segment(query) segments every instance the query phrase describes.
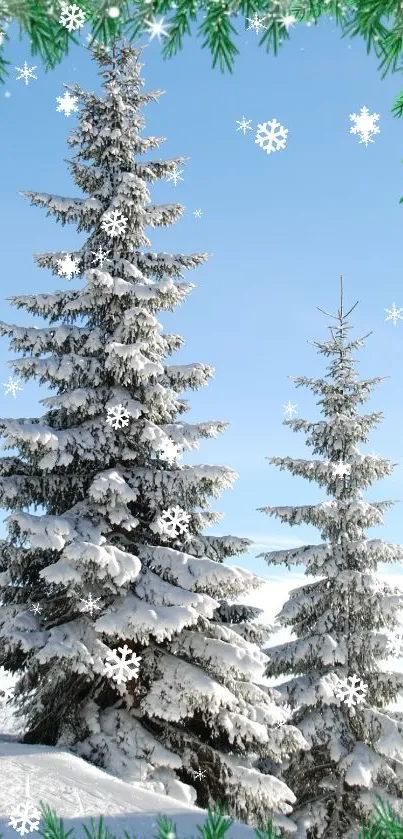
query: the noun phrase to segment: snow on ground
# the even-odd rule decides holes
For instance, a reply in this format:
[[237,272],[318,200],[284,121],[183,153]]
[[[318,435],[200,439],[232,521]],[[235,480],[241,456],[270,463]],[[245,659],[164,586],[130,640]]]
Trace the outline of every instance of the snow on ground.
[[[64,822],[65,829],[75,828],[71,838],[84,839],[83,822],[89,828],[91,816],[97,822],[100,815],[114,837],[122,837],[125,830],[137,839],[149,839],[157,834],[157,815],[166,814],[176,825],[179,839],[189,839],[197,834],[196,827],[204,823],[206,812],[196,807],[179,802],[172,798],[143,789],[140,785],[125,783],[64,750],[48,746],[24,745],[18,742],[22,732],[22,723],[13,714],[12,707],[1,694],[14,686],[15,679],[0,669],[0,796],[0,835],[5,839],[18,839],[21,834],[22,822],[9,824],[13,808],[24,806],[27,801],[37,807],[41,800],[48,804]],[[265,610],[259,621],[273,624],[275,617],[288,597],[288,591],[310,580],[302,574],[294,573],[280,578],[270,578],[262,588],[243,598],[243,602],[259,606]],[[254,830],[235,822],[227,833],[228,839],[255,839]],[[282,628],[269,639],[273,645],[283,643],[293,637],[288,629]],[[382,579],[403,589],[403,575],[379,573]],[[403,659],[391,659],[384,663],[386,669],[403,672]],[[33,821],[34,827],[31,834],[29,822],[25,833],[39,839],[37,828],[41,829],[44,823]],[[284,677],[259,680],[272,685],[285,681]],[[403,711],[403,698],[389,707]]]
[[[2,780],[0,796],[0,833],[4,839],[17,839],[21,829],[21,820],[15,827],[8,824],[15,807],[20,808],[28,801],[37,808],[42,800],[51,807],[63,820],[66,830],[74,828],[74,837],[84,837],[83,823],[90,827],[91,816],[97,822],[99,816],[103,815],[105,824],[115,837],[122,837],[125,830],[132,836],[149,838],[158,834],[156,818],[159,813],[167,815],[176,825],[179,838],[188,839],[197,833],[196,826],[204,824],[206,814],[203,810],[123,782],[94,767],[66,751],[54,747],[33,745],[27,746],[14,741],[0,740],[0,776]],[[239,823],[230,827],[229,836],[235,839],[251,839],[255,832]],[[32,835],[39,836],[36,829],[44,827],[40,821]]]
[[[50,806],[63,821],[66,831],[74,827],[71,839],[84,839],[83,822],[89,829],[91,816],[96,823],[100,815],[104,816],[104,822],[114,836],[123,838],[124,831],[140,839],[149,839],[159,833],[156,819],[159,814],[168,816],[176,826],[179,839],[189,839],[197,834],[196,827],[205,823],[206,812],[197,807],[179,802],[169,797],[146,790],[135,784],[128,784],[113,777],[63,749],[48,746],[24,745],[17,741],[22,732],[21,722],[13,716],[12,706],[0,695],[0,835],[5,839],[17,839],[21,835],[22,823],[8,824],[15,807],[24,807],[27,801],[38,808],[40,800]],[[239,823],[234,823],[227,834],[230,839],[252,839],[255,835],[253,830]],[[0,691],[5,691],[14,684],[15,678],[0,671]],[[38,829],[43,828],[43,822],[36,822],[32,819],[33,829],[31,834],[29,823],[25,822],[26,834],[39,839]]]

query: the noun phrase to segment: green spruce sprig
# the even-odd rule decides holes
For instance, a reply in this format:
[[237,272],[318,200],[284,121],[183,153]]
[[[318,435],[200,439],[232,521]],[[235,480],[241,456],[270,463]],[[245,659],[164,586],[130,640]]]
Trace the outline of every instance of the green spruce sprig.
[[358,839],[403,839],[403,823],[392,810],[390,804],[383,804],[379,796],[376,796],[378,803],[374,810],[378,813],[378,818],[372,817],[368,827],[363,827]]
[[[196,34],[203,39],[202,46],[211,52],[213,67],[219,64],[221,71],[232,72],[238,49],[236,45],[237,29],[234,25],[235,21],[242,21],[247,29],[253,15],[257,14],[264,19],[264,31],[259,43],[276,56],[281,45],[290,38],[288,27],[280,20],[284,14],[294,15],[296,22],[312,22],[316,24],[323,15],[332,17],[340,27],[343,36],[364,37],[368,53],[373,50],[381,62],[382,76],[403,69],[403,9],[400,0],[309,0],[204,0],[179,0],[174,4],[168,0],[78,0],[77,4],[82,8],[91,31],[92,43],[95,39],[104,46],[110,46],[114,38],[123,36],[131,40],[143,35],[149,22],[160,15],[165,17],[164,26],[167,32],[162,51],[164,58],[171,58],[182,49],[184,36],[192,36],[192,26],[200,15],[201,21]],[[24,32],[30,38],[32,55],[40,54],[46,70],[53,69],[67,53],[71,43],[77,43],[77,33],[69,32],[60,22],[60,0],[0,0],[0,28],[3,42],[0,48],[0,81],[4,82],[8,72],[6,68],[10,63],[4,58],[4,47],[9,38],[3,28],[13,21],[18,23],[21,37]],[[393,106],[392,113],[399,118],[403,113],[403,92]],[[120,10],[117,17],[108,16],[111,5]]]
[[73,831],[73,827],[66,833],[64,829],[63,820],[58,818],[48,805],[40,801],[40,809],[43,818],[44,826],[37,830],[44,839],[68,839],[68,837]]
[[[359,836],[355,839],[403,839],[403,821],[394,813],[389,804],[383,804],[379,796],[376,796],[378,803],[375,809],[378,817],[372,816],[368,826],[363,826]],[[196,827],[202,839],[223,839],[233,822],[218,802],[212,810],[208,810],[205,825]],[[57,817],[50,807],[41,801],[40,806],[44,825],[37,830],[44,839],[67,839],[73,831],[73,827],[66,833],[62,819]],[[106,826],[101,815],[97,825],[91,817],[91,828],[81,825],[88,839],[116,839]],[[153,839],[177,839],[176,825],[166,816],[159,816],[157,820],[158,828],[158,835]],[[262,830],[255,829],[256,839],[281,839],[280,835],[276,833],[272,824],[269,820],[267,827]],[[124,831],[125,839],[136,839],[135,835],[131,836],[128,832]]]
[[221,839],[228,831],[233,822],[225,812],[224,808],[218,803],[216,803],[212,810],[208,809],[206,822],[202,827],[198,826],[197,829],[202,839]]

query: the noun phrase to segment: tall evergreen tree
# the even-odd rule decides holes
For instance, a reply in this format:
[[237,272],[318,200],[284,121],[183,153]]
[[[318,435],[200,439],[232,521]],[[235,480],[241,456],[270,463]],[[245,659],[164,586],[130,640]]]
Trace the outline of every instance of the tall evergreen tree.
[[[33,192],[23,194],[63,223],[76,221],[78,230],[90,233],[85,246],[73,254],[38,253],[37,264],[69,277],[76,273],[86,279],[83,289],[11,297],[13,304],[49,321],[44,329],[1,324],[1,333],[12,336],[11,347],[27,356],[10,363],[23,379],[35,377],[57,392],[43,401],[48,410],[41,418],[0,420],[0,430],[19,455],[0,459],[0,502],[13,513],[7,518],[9,537],[1,543],[0,663],[19,675],[15,693],[19,713],[27,720],[25,741],[62,745],[123,779],[140,781],[178,797],[195,798],[203,807],[220,798],[233,815],[257,823],[272,816],[285,830],[295,827],[287,817],[295,796],[279,778],[262,774],[255,765],[260,756],[268,756],[277,764],[296,749],[308,747],[298,730],[283,724],[288,716],[276,701],[279,694],[255,686],[267,660],[255,642],[264,642],[264,629],[255,624],[256,610],[227,603],[261,582],[245,569],[223,565],[224,558],[243,553],[251,542],[230,536],[203,536],[203,528],[219,520],[219,514],[208,511],[208,499],[231,485],[237,474],[227,467],[179,464],[180,452],[196,447],[200,438],[217,436],[225,422],[187,423],[180,418],[188,407],[180,392],[206,384],[214,371],[204,363],[170,364],[163,360],[184,343],[178,335],[162,333],[155,313],[174,309],[193,288],[183,280],[183,270],[203,264],[207,254],[150,253],[146,228],[174,224],[184,209],[179,205],[151,205],[147,183],[169,176],[184,159],[140,162],[141,155],[159,146],[163,138],[139,136],[145,122],[140,107],[159,98],[160,92],[142,93],[140,50],[115,41],[112,52],[95,46],[106,97],[65,85],[81,106],[78,128],[68,142],[79,150],[70,164],[75,182],[88,197],[75,199]],[[25,510],[32,505],[46,511],[36,516]]]
[[312,748],[296,761],[293,757],[283,765],[283,776],[297,796],[293,817],[298,825],[298,839],[333,839],[355,835],[374,810],[378,794],[399,813],[403,814],[403,724],[384,707],[403,690],[403,676],[399,673],[380,671],[379,661],[396,652],[393,641],[403,597],[401,591],[381,582],[375,574],[378,562],[397,562],[403,559],[403,547],[365,536],[365,528],[383,523],[383,512],[394,502],[366,501],[362,494],[373,482],[391,474],[394,466],[385,458],[360,453],[358,445],[367,441],[368,433],[383,418],[380,412],[360,414],[357,407],[366,401],[380,377],[359,381],[352,353],[363,345],[366,337],[354,340],[348,337],[350,312],[344,313],[341,284],[341,304],[329,340],[315,343],[320,353],[330,359],[325,378],[295,377],[296,386],[306,386],[317,396],[323,420],[311,421],[298,418],[284,421],[294,431],[305,431],[309,448],[322,459],[268,458],[271,463],[316,483],[330,496],[329,500],[302,506],[266,507],[261,510],[291,525],[308,524],[320,529],[323,543],[262,554],[269,564],[305,565],[305,573],[322,579],[293,590],[278,616],[280,624],[291,628],[297,639],[265,650],[271,659],[265,674],[271,678],[287,674],[292,679],[276,687],[292,706],[292,719]]

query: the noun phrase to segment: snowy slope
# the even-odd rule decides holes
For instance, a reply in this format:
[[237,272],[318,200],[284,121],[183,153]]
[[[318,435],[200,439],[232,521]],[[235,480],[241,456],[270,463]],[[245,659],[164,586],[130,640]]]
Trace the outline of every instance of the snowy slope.
[[[38,807],[41,800],[48,804],[64,822],[66,830],[75,828],[71,838],[85,836],[81,826],[84,822],[89,828],[91,816],[97,821],[101,814],[112,834],[123,839],[123,830],[138,839],[154,837],[158,832],[156,818],[160,814],[165,814],[175,823],[179,839],[189,839],[197,833],[196,826],[204,824],[206,812],[192,805],[184,804],[164,795],[142,789],[141,785],[127,784],[94,767],[65,750],[48,746],[22,745],[16,741],[22,724],[13,717],[10,705],[0,695],[0,835],[5,839],[17,839],[21,834],[21,821],[14,827],[8,823],[14,808],[25,804],[26,800]],[[233,823],[227,835],[232,839],[252,839],[255,835],[253,830],[243,825]],[[0,671],[0,690],[4,691],[13,684],[14,680]],[[35,828],[30,836],[40,837]]]
[[[138,785],[129,785],[94,767],[64,750],[46,746],[27,746],[11,740],[0,740],[0,776],[2,780],[0,795],[0,833],[4,839],[17,839],[17,830],[8,823],[12,812],[27,801],[37,806],[42,799],[63,819],[66,829],[74,826],[74,836],[83,837],[82,823],[89,825],[91,815],[96,821],[101,814],[112,833],[118,837],[123,835],[124,830],[137,837],[150,837],[157,832],[156,815],[165,814],[176,824],[179,837],[190,837],[196,833],[196,826],[205,823],[205,812],[197,807],[184,804],[166,796],[145,790]],[[234,824],[228,834],[235,839],[252,839],[254,831],[240,824]]]
[[[21,722],[13,716],[12,706],[6,704],[1,692],[13,687],[15,679],[0,669],[0,777],[0,834],[5,839],[18,839],[19,835],[13,827],[8,825],[12,806],[23,804],[27,797],[37,805],[41,799],[49,804],[64,821],[66,829],[75,827],[71,839],[85,837],[80,824],[89,826],[91,815],[96,821],[101,814],[111,832],[117,837],[123,837],[124,829],[139,839],[154,837],[157,832],[156,817],[159,813],[168,815],[176,825],[180,839],[189,839],[196,836],[196,826],[204,824],[205,812],[194,806],[184,804],[166,796],[145,790],[138,785],[126,784],[63,750],[45,746],[23,746],[16,741],[22,729]],[[260,621],[272,624],[290,590],[308,580],[303,574],[294,573],[283,579],[270,578],[261,590],[244,597],[244,601],[264,609]],[[254,839],[254,831],[241,824],[233,824],[227,835],[231,839]],[[273,638],[273,643],[283,643],[293,637],[288,629],[281,628]],[[401,575],[379,574],[380,577],[403,588]],[[391,669],[403,672],[403,659],[394,659],[384,663]],[[275,684],[286,680],[281,677],[276,679],[260,679],[262,683]],[[389,707],[403,711],[403,698]],[[32,832],[34,839],[40,835],[36,832]]]
[[[123,837],[124,830],[137,837],[151,837],[157,833],[156,817],[159,813],[167,815],[177,825],[178,837],[190,837],[196,835],[196,826],[205,823],[205,812],[196,807],[183,804],[171,798],[127,784],[94,767],[66,751],[47,746],[29,746],[10,741],[0,741],[0,776],[2,780],[0,795],[0,833],[4,839],[18,839],[17,829],[8,824],[14,808],[25,804],[27,800],[37,806],[41,800],[46,802],[64,822],[66,829],[74,827],[74,836],[83,837],[82,822],[89,826],[91,815],[96,821],[101,814],[113,835]],[[255,832],[240,824],[233,824],[228,834],[235,839],[251,839]]]

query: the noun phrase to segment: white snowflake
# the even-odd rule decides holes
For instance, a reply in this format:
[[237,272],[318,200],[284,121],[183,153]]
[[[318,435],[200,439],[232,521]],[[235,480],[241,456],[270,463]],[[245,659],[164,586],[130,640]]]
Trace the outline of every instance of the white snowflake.
[[[39,810],[28,801],[24,804],[15,806],[11,814],[8,824],[14,828],[22,836],[27,833],[31,832],[38,829],[40,818],[41,820],[41,814]],[[21,823],[20,827],[17,826],[20,821]],[[29,825],[29,831],[26,826]]]
[[380,133],[380,128],[375,124],[379,119],[379,114],[375,113],[371,115],[369,113],[369,109],[365,106],[361,108],[360,114],[350,114],[350,121],[352,121],[356,124],[350,128],[350,133],[357,134],[361,137],[360,143],[364,142],[367,146],[369,142],[373,142],[372,135]]
[[403,315],[400,313],[403,313],[403,308],[396,308],[394,301],[391,309],[385,309],[383,310],[389,314],[385,320],[387,320],[391,319],[394,325],[395,326],[396,326],[399,319],[403,319]]
[[29,69],[26,61],[24,61],[24,68],[16,67],[14,68],[20,71],[20,75],[16,77],[16,81],[22,78],[27,86],[30,79],[37,79],[37,77],[33,74],[33,70],[36,69],[36,65],[30,68]]
[[181,176],[183,170],[178,168],[176,165],[172,172],[168,173],[166,177],[167,182],[168,181],[173,181],[175,186],[176,186],[178,181],[182,181],[184,180]]
[[[345,702],[350,708],[363,702],[368,689],[366,685],[360,680],[358,676],[354,675],[342,680],[339,686],[335,691],[335,696]],[[353,703],[355,699],[357,703]],[[350,679],[351,684],[348,683]]]
[[127,223],[127,219],[120,211],[115,209],[105,214],[105,215],[101,224],[102,229],[111,237],[115,237],[124,233],[126,228]]
[[244,135],[245,135],[247,130],[253,130],[251,126],[251,124],[252,120],[248,120],[243,116],[241,121],[236,121],[239,126],[236,130],[239,131],[243,131]]
[[171,466],[177,458],[181,456],[181,452],[179,448],[172,440],[168,439],[163,442],[157,452],[163,460],[166,460]]
[[197,219],[201,218],[202,214],[202,213],[201,209],[196,209],[193,213],[193,214],[196,220]]
[[351,464],[345,463],[341,460],[336,464],[331,464],[332,466],[333,474],[336,476],[343,477],[351,473]]
[[255,142],[269,154],[272,152],[284,149],[287,141],[288,129],[284,128],[275,118],[271,120],[258,125]]
[[160,42],[161,36],[166,37],[170,33],[166,30],[164,26],[164,22],[165,18],[161,17],[159,21],[151,21],[147,20],[145,21],[146,27],[150,34],[150,40],[153,40],[154,37],[157,37]]
[[117,429],[125,427],[129,424],[130,412],[121,404],[116,405],[107,409],[108,415],[106,422],[114,428]]
[[42,611],[41,607],[39,603],[35,604],[33,604],[32,607],[30,607],[29,611],[31,611],[35,614],[40,614]]
[[79,260],[75,257],[71,257],[71,255],[65,252],[65,256],[61,259],[57,260],[58,272],[61,277],[63,275],[70,279],[72,278],[73,274],[80,274],[79,264]]
[[119,8],[115,6],[112,6],[108,8],[107,12],[108,16],[115,19],[115,18],[119,17],[120,13],[120,9]]
[[[139,657],[124,644],[124,646],[113,650],[110,653],[107,657],[106,662],[110,659],[110,663],[105,663],[105,674],[111,677],[119,684],[127,681],[127,679],[137,677],[139,668],[139,662],[141,661],[141,657]],[[120,652],[121,657],[117,656]],[[127,656],[130,652],[130,658]],[[129,669],[133,666],[133,670]]]
[[190,514],[185,511],[177,505],[169,508],[162,513],[159,520],[159,527],[163,534],[173,538],[188,531],[188,524],[191,518]]
[[250,25],[246,28],[249,30],[253,28],[256,33],[266,28],[264,22],[266,19],[266,17],[259,15],[256,11],[252,18],[246,18]]
[[109,251],[104,251],[101,246],[99,246],[97,251],[95,252],[91,252],[94,257],[98,260],[98,264],[102,270],[103,264],[106,261],[111,261],[107,259],[107,255],[111,252],[108,250]]
[[67,5],[67,3],[62,3],[62,11],[60,15],[59,22],[69,30],[70,32],[81,28],[85,23],[85,15],[82,9],[76,4]]
[[67,117],[71,115],[72,112],[78,112],[79,108],[75,105],[78,100],[77,96],[71,96],[69,92],[65,90],[63,97],[57,97],[56,100],[59,104],[55,111],[64,112]]
[[93,612],[100,609],[100,606],[97,605],[97,603],[100,599],[99,597],[94,599],[92,598],[92,594],[90,593],[87,598],[80,598],[81,602],[85,605],[81,611],[85,612],[89,612],[92,616]]
[[18,386],[19,379],[14,380],[10,375],[9,378],[8,383],[3,383],[3,385],[6,389],[4,395],[8,395],[10,392],[16,399],[17,392],[18,390],[22,391],[22,388]]
[[295,413],[296,416],[297,412],[297,404],[293,404],[289,401],[286,405],[283,406],[285,414],[288,418],[292,418]]

